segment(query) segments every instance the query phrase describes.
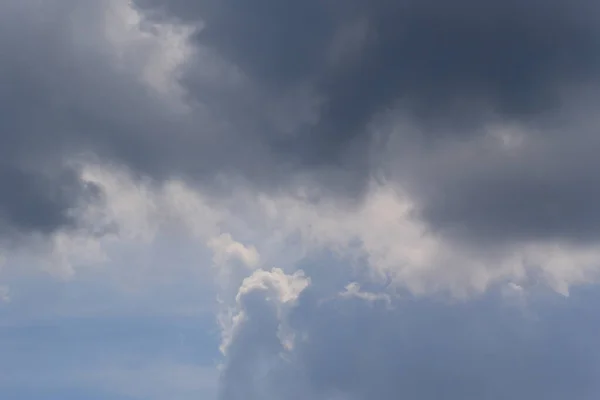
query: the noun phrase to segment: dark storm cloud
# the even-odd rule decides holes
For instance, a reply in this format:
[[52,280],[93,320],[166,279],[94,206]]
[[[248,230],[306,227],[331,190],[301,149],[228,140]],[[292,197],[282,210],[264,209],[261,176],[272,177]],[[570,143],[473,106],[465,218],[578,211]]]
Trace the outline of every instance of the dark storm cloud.
[[49,2],[15,1],[3,2],[0,6],[0,118],[0,233],[19,236],[33,232],[50,233],[57,229],[74,227],[75,222],[71,210],[99,194],[93,187],[80,181],[73,163],[82,156],[93,163],[92,156],[125,163],[133,169],[158,177],[164,177],[163,162],[152,163],[152,158],[169,160],[169,147],[162,141],[157,144],[157,138],[164,138],[163,132],[180,129],[153,94],[138,81],[139,71],[119,70],[111,56],[115,53],[106,41],[103,25],[107,2],[84,3],[67,0],[54,0]]
[[[327,101],[321,112],[320,129],[313,129],[311,151],[320,151],[329,145],[336,147],[353,136],[364,133],[365,124],[376,114],[399,102],[426,117],[435,117],[455,110],[453,103],[465,102],[469,108],[485,101],[498,112],[518,116],[537,112],[554,104],[560,86],[597,78],[600,42],[596,21],[597,2],[589,0],[515,1],[484,0],[426,1],[323,1],[313,0],[302,2],[265,0],[237,1],[137,0],[142,8],[189,22],[201,20],[204,27],[196,36],[198,43],[211,47],[250,76],[276,92],[300,83],[312,83]],[[460,111],[472,114],[475,110],[468,108]]]
[[[107,39],[111,26],[106,23],[115,17],[114,2],[104,1],[88,3],[66,0],[43,2],[13,0],[0,4],[0,140],[0,232],[9,233],[49,232],[72,225],[71,210],[95,192],[78,180],[72,161],[79,158],[89,161],[113,162],[131,169],[134,173],[160,181],[170,177],[182,177],[198,183],[210,184],[219,173],[236,174],[249,178],[254,185],[265,188],[282,185],[288,180],[292,166],[280,165],[257,132],[274,131],[266,117],[262,117],[257,95],[229,87],[227,81],[205,82],[201,88],[213,90],[209,104],[200,105],[213,108],[207,115],[193,103],[191,112],[176,112],[172,98],[165,98],[142,81],[143,69],[149,61],[147,42],[125,49],[125,64],[116,45]],[[225,113],[213,116],[215,109]]]
[[[364,1],[238,1],[136,0],[150,18],[168,18],[204,26],[195,36],[196,44],[207,47],[241,69],[261,93],[278,99],[300,87],[310,87],[320,101],[315,121],[295,125],[294,135],[283,135],[269,124],[257,126],[249,137],[271,148],[273,165],[292,165],[292,171],[308,171],[322,165],[345,171],[345,175],[335,175],[336,191],[359,194],[380,160],[381,148],[375,148],[369,125],[381,115],[396,110],[417,127],[418,137],[398,130],[391,137],[396,146],[386,151],[397,158],[405,157],[409,147],[423,160],[412,163],[395,160],[418,201],[421,214],[434,228],[490,240],[513,240],[537,238],[595,238],[600,232],[600,213],[595,212],[600,186],[592,176],[599,166],[595,155],[599,149],[594,130],[593,109],[577,115],[564,107],[584,102],[584,87],[590,101],[595,102],[600,71],[600,32],[597,21],[599,3],[595,0],[509,1],[488,0]],[[494,153],[491,160],[483,156],[466,163],[460,158],[445,163],[442,169],[434,170],[441,148],[466,140],[478,141],[489,123],[522,125],[525,136],[534,136],[541,146],[533,158],[525,151],[499,161]],[[201,99],[206,94],[190,73],[185,80],[193,95]],[[543,131],[537,137],[527,129]],[[475,145],[470,151],[486,153]]]
[[[550,150],[533,159],[522,154],[495,164],[483,157],[469,163],[453,159],[437,169],[440,146],[480,137],[487,122],[518,122],[531,127],[564,109],[565,92],[569,101],[580,100],[582,85],[592,89],[598,80],[600,39],[596,22],[598,2],[590,0],[519,1],[514,0],[336,1],[136,0],[137,7],[152,21],[174,20],[198,26],[192,43],[225,62],[219,76],[206,74],[206,57],[195,53],[181,69],[181,81],[191,112],[175,113],[168,101],[141,82],[145,45],[130,51],[139,64],[119,65],[117,52],[106,38],[107,0],[91,3],[57,0],[44,3],[12,0],[1,5],[0,123],[3,191],[0,213],[3,224],[46,232],[69,222],[68,212],[87,192],[64,161],[80,153],[93,154],[103,160],[117,163],[158,181],[173,176],[208,185],[220,174],[240,176],[255,187],[269,191],[290,188],[300,179],[317,183],[326,194],[359,200],[384,155],[402,159],[410,147],[421,161],[394,160],[419,203],[421,215],[436,228],[463,227],[468,235],[494,238],[567,236],[590,237],[600,232],[592,215],[599,190],[591,172],[597,168],[593,127],[583,131],[571,121],[589,118],[591,113],[559,120],[548,127]],[[400,131],[390,135],[394,144],[376,141],[369,127],[380,115],[398,111],[417,126],[418,136]],[[574,165],[575,153],[565,154],[566,149],[587,149],[584,168]],[[552,160],[561,160],[547,175],[523,175],[527,170],[553,165]],[[534,204],[551,198],[552,220]],[[522,201],[507,201],[517,195]]]
[[43,55],[49,55],[58,48],[44,48],[48,43],[36,40],[46,36],[60,35],[61,28],[57,25],[36,26],[31,24],[23,9],[12,3],[2,4],[2,15],[0,19],[0,52],[3,58],[0,67],[0,233],[16,230],[49,232],[70,222],[67,214],[68,206],[77,200],[70,198],[75,192],[76,182],[55,158],[55,127],[40,119],[40,115],[47,115],[52,121],[52,97],[56,96],[59,89],[47,81],[42,81],[31,72],[54,73],[43,59]]
[[74,222],[66,205],[76,205],[77,201],[83,201],[86,197],[94,194],[94,188],[81,185],[74,174],[69,171],[61,171],[59,176],[46,176],[37,172],[30,172],[18,169],[11,165],[1,165],[0,170],[0,187],[4,188],[0,197],[0,234],[17,234],[21,231],[36,231],[40,233],[50,233],[60,226],[71,226]]
[[[166,137],[186,131],[189,121],[179,122],[164,100],[140,81],[140,69],[119,67],[115,50],[106,38],[105,24],[109,3],[104,1],[85,3],[67,0],[55,0],[47,2],[17,1],[3,2],[0,6],[0,122],[0,234],[9,237],[35,232],[50,233],[58,229],[74,227],[75,222],[71,210],[99,194],[96,189],[80,181],[74,164],[82,159],[89,162],[99,160],[123,164],[138,173],[161,179],[179,170],[177,160],[193,156],[187,143],[173,143]],[[137,55],[144,57],[143,48]]]
[[[250,178],[253,184],[264,187],[276,186],[287,180],[289,169],[282,165],[277,167],[264,143],[253,133],[270,128],[263,118],[249,115],[248,104],[256,103],[254,94],[246,95],[237,90],[229,97],[227,82],[214,82],[212,108],[225,108],[228,122],[215,121],[195,109],[189,113],[175,112],[173,104],[143,83],[141,78],[147,58],[147,42],[131,49],[132,63],[123,65],[115,45],[107,40],[107,23],[115,12],[113,3],[106,1],[87,3],[65,0],[42,2],[14,0],[0,4],[0,138],[0,231],[4,236],[34,232],[48,233],[73,226],[71,210],[96,192],[78,180],[72,161],[80,156],[89,161],[115,162],[137,173],[160,181],[169,177],[185,177],[197,182],[209,183],[219,173],[233,173]],[[228,124],[234,127],[220,128]]]
[[412,144],[402,150],[398,140],[390,147],[396,150],[392,169],[398,176],[396,180],[404,182],[418,205],[420,217],[429,222],[433,230],[455,237],[464,238],[479,245],[510,243],[532,240],[561,240],[580,243],[598,240],[600,232],[600,214],[596,206],[600,200],[600,187],[595,172],[599,166],[597,153],[600,148],[597,132],[598,123],[589,107],[595,100],[581,106],[583,112],[575,112],[567,117],[568,123],[559,115],[548,118],[548,123],[525,125],[511,123],[488,131],[507,137],[481,136],[467,141],[445,140],[444,144],[424,150],[422,144]]

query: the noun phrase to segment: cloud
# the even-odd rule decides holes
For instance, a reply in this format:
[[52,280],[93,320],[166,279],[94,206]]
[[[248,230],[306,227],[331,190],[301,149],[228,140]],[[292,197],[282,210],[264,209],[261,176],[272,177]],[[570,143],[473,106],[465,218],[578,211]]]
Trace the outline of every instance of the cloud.
[[438,232],[419,218],[419,206],[393,184],[373,182],[360,206],[349,209],[340,207],[334,199],[323,200],[316,204],[301,196],[263,196],[258,200],[266,216],[268,232],[295,240],[281,240],[280,251],[294,254],[288,250],[297,246],[304,250],[300,257],[317,253],[322,250],[333,252],[353,270],[366,270],[368,280],[387,283],[415,294],[450,293],[455,296],[464,297],[481,293],[497,285],[511,282],[526,285],[546,285],[567,296],[571,286],[598,281],[599,256],[594,244],[564,242],[557,240],[523,241],[507,244],[499,243],[492,248],[474,245]]
[[[135,3],[157,20],[176,20],[201,26],[194,38],[198,47],[207,48],[238,68],[259,92],[283,99],[296,92],[298,86],[309,86],[315,95],[306,102],[317,103],[317,121],[297,124],[297,134],[291,137],[278,137],[277,133],[262,138],[307,168],[316,164],[343,162],[346,168],[365,168],[366,146],[369,142],[368,123],[379,114],[398,106],[423,125],[426,137],[447,133],[453,137],[498,115],[500,119],[537,120],[549,106],[552,110],[562,102],[562,92],[577,84],[597,82],[598,33],[593,15],[597,3],[585,0],[574,2],[555,0],[550,7],[540,1],[516,2],[458,0],[449,5],[442,1],[411,1],[400,4],[385,1],[363,2],[310,1],[299,4],[264,0],[244,5],[237,2],[139,0]],[[195,81],[191,71],[188,81],[200,99],[204,99],[205,84]]]
[[[297,182],[299,176],[319,185],[319,196],[340,195],[346,200],[365,193],[373,176],[383,175],[409,191],[423,220],[434,229],[484,245],[535,240],[583,241],[597,239],[598,223],[594,209],[599,191],[594,180],[597,118],[591,106],[597,99],[599,34],[595,18],[597,5],[594,1],[515,2],[458,0],[450,5],[443,1],[375,2],[275,2],[264,0],[243,6],[236,2],[139,0],[135,3],[151,21],[176,21],[197,26],[191,42],[203,57],[191,57],[180,80],[194,99],[210,108],[234,129],[221,132],[239,157],[228,160],[228,170],[239,171],[262,189]],[[205,78],[206,54],[221,60],[230,78]],[[253,143],[244,151],[239,143]],[[244,132],[243,137],[236,135],[234,128]]]
[[[95,186],[101,195],[70,209],[74,225],[69,229],[60,229],[43,236],[30,236],[26,245],[7,249],[5,253],[6,274],[22,272],[44,271],[55,277],[66,280],[76,279],[78,273],[120,263],[130,264],[119,276],[130,273],[141,278],[144,271],[140,264],[149,263],[141,260],[155,249],[159,249],[166,236],[180,241],[181,251],[187,246],[205,250],[208,258],[208,243],[218,236],[222,225],[228,218],[227,210],[180,180],[170,180],[157,184],[150,181],[136,179],[128,169],[96,164],[90,164],[81,167],[79,179],[83,184]],[[208,271],[208,266],[200,270]]]
[[526,287],[541,284],[567,296],[573,286],[598,282],[600,256],[594,243],[571,243],[553,240],[499,244],[492,248],[475,246],[431,229],[418,215],[418,206],[406,194],[388,182],[372,182],[361,203],[353,207],[341,207],[335,198],[312,201],[310,192],[268,194],[241,187],[227,197],[217,199],[180,180],[172,179],[159,185],[151,181],[141,181],[125,170],[96,165],[84,168],[81,179],[99,188],[104,197],[77,209],[73,214],[80,229],[55,233],[25,253],[14,251],[7,253],[8,259],[37,258],[34,263],[57,276],[72,278],[78,270],[114,262],[122,258],[120,252],[147,251],[170,237],[184,245],[196,247],[202,259],[200,270],[213,275],[221,291],[235,293],[245,277],[257,269],[277,266],[292,273],[300,261],[323,252],[329,252],[352,271],[364,273],[369,281],[379,282],[420,295],[448,293],[461,298],[479,294],[491,288],[509,283]]
[[[576,3],[556,0],[549,6],[539,1],[515,2],[458,0],[450,4],[436,0],[423,2],[411,1],[398,4],[382,1],[368,2],[328,2],[310,1],[299,4],[266,0],[246,5],[237,2],[137,0],[137,4],[159,15],[193,23],[202,23],[203,28],[196,36],[197,41],[214,49],[251,77],[278,90],[303,82],[314,83],[323,92],[330,104],[325,115],[328,123],[339,124],[365,123],[375,113],[404,98],[410,102],[433,101],[432,105],[443,106],[443,102],[454,97],[488,100],[505,110],[518,110],[527,105],[537,109],[546,93],[551,93],[559,85],[587,78],[579,74],[596,74],[597,58],[588,52],[599,44],[594,19],[587,13],[595,11],[596,3],[584,0]],[[332,53],[337,55],[337,63],[331,61]],[[352,46],[347,42],[359,38]]]
[[[338,296],[323,298],[313,286],[319,284],[320,280],[312,279],[313,285],[306,287],[283,315],[279,310],[281,298],[263,286],[249,292],[249,284],[240,290],[240,296],[248,296],[244,317],[235,320],[238,334],[230,336],[229,349],[237,349],[227,353],[220,398],[226,400],[246,398],[276,399],[281,398],[348,399],[389,399],[401,397],[433,399],[443,396],[450,399],[528,399],[534,397],[557,399],[568,397],[584,399],[592,398],[599,388],[594,377],[600,365],[600,354],[592,350],[594,338],[591,332],[598,322],[592,307],[585,306],[591,299],[587,293],[567,302],[555,303],[551,312],[548,308],[548,300],[533,296],[525,314],[520,306],[515,308],[493,294],[467,303],[447,303],[443,301],[394,296],[390,302],[374,302],[362,296]],[[296,339],[293,346],[283,347],[278,335],[281,326],[287,326],[289,334]]]
[[380,301],[390,304],[391,300],[390,296],[385,293],[377,293],[367,292],[361,291],[360,285],[355,282],[348,284],[343,292],[340,292],[339,296],[343,298],[357,298],[363,300],[367,302],[376,302]]
[[[160,184],[151,180],[141,180],[127,170],[99,165],[83,167],[80,180],[98,187],[103,196],[72,211],[77,229],[56,231],[45,239],[33,242],[24,250],[15,249],[6,252],[8,266],[2,275],[10,276],[20,269],[31,272],[42,270],[62,279],[72,280],[103,267],[126,287],[135,287],[161,280],[170,281],[167,270],[185,273],[169,260],[161,260],[170,268],[160,268],[157,254],[180,254],[176,258],[189,267],[185,257],[197,257],[194,275],[209,274],[220,292],[219,301],[223,302],[236,293],[243,280],[255,270],[277,266],[291,274],[301,262],[321,254],[332,254],[334,260],[361,278],[346,291],[348,296],[378,299],[381,294],[371,291],[365,282],[372,282],[417,295],[447,294],[467,298],[507,284],[528,288],[543,284],[568,297],[572,287],[598,282],[600,257],[594,243],[571,243],[554,240],[498,244],[492,248],[475,246],[431,229],[418,215],[418,207],[407,194],[388,182],[372,182],[361,203],[351,207],[339,207],[338,199],[330,198],[312,201],[310,190],[293,194],[262,193],[242,186],[226,197],[216,198],[179,179],[167,180]],[[163,248],[177,244],[179,251]],[[110,265],[128,265],[118,269]]]
[[311,282],[299,271],[289,276],[280,269],[273,269],[272,271],[258,270],[244,280],[235,298],[235,307],[230,313],[231,319],[223,318],[223,340],[221,348],[227,359],[221,374],[224,390],[223,398],[238,398],[243,397],[253,399],[262,398],[259,389],[253,384],[264,374],[268,374],[270,370],[277,370],[280,361],[279,356],[288,348],[293,346],[293,337],[289,336],[287,328],[284,323],[287,312],[294,304],[300,294]]
[[[589,334],[597,322],[578,296],[578,287],[598,283],[599,202],[597,116],[600,38],[596,0],[514,0],[336,1],[101,0],[96,2],[8,0],[0,5],[0,246],[7,259],[0,284],[0,298],[8,297],[4,287],[10,285],[10,306],[24,297],[5,278],[24,277],[37,266],[61,279],[94,279],[90,266],[104,265],[109,276],[150,292],[169,283],[191,291],[196,281],[215,282],[222,333],[221,399],[249,398],[386,399],[400,396],[430,398],[591,398],[599,389],[594,382],[599,363]],[[571,299],[530,298],[547,287]],[[142,379],[126,372],[125,380]]]
[[[31,1],[11,1],[2,3],[2,40],[0,44],[5,61],[2,68],[1,94],[2,118],[0,183],[5,190],[0,198],[0,214],[3,230],[16,231],[16,234],[33,232],[50,233],[61,227],[71,227],[73,223],[70,209],[97,195],[96,191],[78,179],[78,171],[69,163],[83,152],[99,150],[112,138],[123,142],[120,151],[127,151],[126,139],[121,132],[134,128],[130,123],[157,105],[144,93],[142,85],[130,74],[136,70],[119,70],[115,59],[116,55],[104,35],[103,17],[110,17],[111,2],[105,1],[86,6],[67,0],[59,0],[42,3]],[[18,37],[18,46],[13,39]]]
[[240,262],[245,266],[249,268],[256,267],[259,262],[259,254],[254,246],[247,247],[233,239],[230,234],[221,234],[220,236],[213,238],[208,241],[208,247],[212,249],[214,253],[214,257],[213,260],[216,265],[221,266],[230,260],[236,260]]
[[114,0],[86,4],[65,0],[40,3],[30,1],[7,1],[3,6],[2,37],[21,37],[19,47],[5,39],[0,45],[7,61],[3,67],[3,163],[0,172],[0,183],[9,188],[0,199],[0,212],[5,238],[36,232],[47,233],[76,225],[71,209],[100,195],[98,188],[82,182],[78,160],[92,157],[126,167],[139,176],[158,182],[176,178],[203,188],[213,196],[231,194],[230,183],[272,193],[296,191],[298,186],[313,186],[317,197],[336,197],[340,207],[352,206],[364,196],[373,177],[382,175],[408,191],[425,223],[447,234],[486,244],[544,239],[567,241],[595,240],[598,230],[595,208],[599,191],[592,173],[596,168],[595,114],[591,106],[597,97],[599,40],[595,1],[512,2],[459,0],[451,6],[442,1],[412,2],[274,2],[262,0],[244,6],[232,1],[139,0],[133,3]]

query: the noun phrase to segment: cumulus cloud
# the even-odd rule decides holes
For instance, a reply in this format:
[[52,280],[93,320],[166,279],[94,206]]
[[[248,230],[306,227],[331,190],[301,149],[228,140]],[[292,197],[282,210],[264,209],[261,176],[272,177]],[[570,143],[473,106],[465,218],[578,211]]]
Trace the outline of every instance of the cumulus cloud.
[[221,234],[220,236],[210,239],[207,245],[214,251],[214,256],[213,260],[216,265],[222,265],[226,263],[230,260],[235,260],[242,263],[245,266],[249,268],[256,267],[259,261],[259,254],[254,246],[247,247],[240,243],[235,241],[230,234]]
[[263,398],[260,386],[254,383],[263,379],[273,370],[277,370],[283,361],[281,357],[286,350],[293,347],[293,339],[286,324],[287,313],[293,306],[301,292],[311,283],[300,271],[288,276],[280,269],[273,269],[272,271],[258,270],[244,280],[235,298],[235,307],[230,313],[230,318],[223,318],[223,337],[222,350],[227,356],[227,362],[223,367],[221,378],[224,390],[223,398]]

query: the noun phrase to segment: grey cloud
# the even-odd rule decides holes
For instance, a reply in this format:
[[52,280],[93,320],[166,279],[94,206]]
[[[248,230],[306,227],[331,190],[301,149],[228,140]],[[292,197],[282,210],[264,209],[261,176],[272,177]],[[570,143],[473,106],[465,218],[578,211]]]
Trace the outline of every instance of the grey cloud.
[[[600,222],[597,210],[600,188],[594,175],[599,166],[594,110],[578,86],[588,84],[592,104],[597,98],[599,38],[595,1],[424,1],[418,2],[364,1],[136,1],[149,17],[208,24],[193,40],[198,49],[207,48],[243,73],[241,77],[205,77],[201,57],[197,53],[182,69],[188,112],[179,112],[140,81],[140,69],[134,65],[117,66],[103,31],[106,2],[7,0],[0,7],[0,233],[50,232],[73,225],[69,210],[97,192],[81,183],[67,160],[86,153],[156,180],[177,176],[197,184],[212,185],[220,173],[241,176],[260,189],[276,191],[294,184],[297,177],[315,180],[327,194],[357,198],[385,158],[395,182],[406,185],[416,199],[420,214],[433,228],[489,241],[561,237],[576,240],[597,238]],[[407,396],[463,398],[526,399],[597,398],[598,355],[592,334],[600,321],[576,300],[551,315],[542,306],[538,323],[484,301],[460,307],[399,300],[394,311],[356,299],[321,302],[311,287],[286,321],[297,334],[297,347],[283,359],[278,354],[285,351],[275,331],[280,323],[271,303],[256,293],[246,297],[254,319],[246,328],[248,341],[231,345],[239,357],[225,367],[224,383],[230,385],[223,392],[224,399],[263,397],[263,389],[279,398],[327,398],[334,394],[355,399]],[[508,122],[523,126],[525,147],[509,153],[488,144],[482,132],[489,118],[501,125]],[[383,142],[388,149],[378,147],[370,125],[384,113],[405,115],[417,133],[394,125]],[[563,105],[563,89],[571,89],[568,106],[582,104],[576,111]],[[264,374],[260,383],[253,379],[258,365]]]
[[[555,104],[560,86],[597,78],[599,38],[595,20],[596,2],[585,0],[569,2],[563,0],[516,2],[459,0],[449,3],[440,0],[396,2],[382,0],[367,2],[308,1],[304,2],[260,0],[249,3],[235,1],[137,0],[142,8],[186,21],[201,21],[205,27],[197,34],[197,42],[212,48],[270,90],[280,92],[301,83],[313,84],[326,101],[315,134],[306,133],[312,143],[311,151],[319,151],[328,146],[340,146],[354,136],[364,134],[365,126],[373,116],[398,102],[427,118],[444,115],[452,120],[457,110],[468,114],[465,118],[474,119],[478,102],[488,102],[496,111],[511,116],[531,115]],[[332,54],[358,54],[332,62]],[[343,40],[353,28],[360,32]],[[462,101],[467,108],[459,109]]]
[[[233,340],[244,349],[234,353],[235,359],[227,359],[225,374],[235,373],[246,380],[229,379],[222,382],[221,399],[230,400],[245,398],[279,399],[284,398],[343,399],[379,399],[416,398],[425,400],[443,397],[449,399],[509,399],[524,400],[533,398],[562,399],[569,398],[585,400],[595,398],[600,390],[595,377],[600,366],[600,354],[594,349],[596,340],[593,333],[600,323],[592,305],[597,292],[577,293],[570,299],[558,299],[539,294],[530,298],[525,308],[510,306],[504,299],[493,293],[466,303],[448,303],[440,299],[395,298],[391,310],[386,302],[368,301],[358,298],[333,298],[335,292],[327,291],[324,297],[318,280],[313,279],[314,285],[303,292],[288,317],[278,318],[272,308],[254,307],[238,332],[246,332]],[[294,349],[284,350],[276,334],[279,324],[286,324],[291,327],[296,339]],[[259,289],[250,294],[257,301],[272,304]],[[246,341],[249,336],[266,340],[269,346],[262,343],[256,348]]]
[[61,172],[59,177],[47,177],[42,174],[29,172],[25,170],[19,170],[10,165],[0,167],[0,186],[5,188],[0,199],[0,224],[4,225],[0,229],[0,233],[16,233],[20,230],[32,230],[42,233],[52,232],[57,226],[67,226],[75,224],[64,205],[83,199],[87,195],[93,195],[93,188],[80,186],[75,176],[67,171]]
[[[535,321],[527,318],[517,310],[502,306],[502,299],[476,300],[467,304],[449,305],[423,300],[403,300],[395,303],[395,310],[391,312],[382,304],[368,304],[363,301],[337,302],[319,307],[298,308],[295,318],[298,336],[308,338],[299,342],[294,359],[308,375],[313,386],[326,398],[328,393],[342,393],[353,399],[378,399],[409,398],[432,399],[443,397],[451,399],[529,399],[534,397],[592,399],[599,389],[593,377],[599,362],[598,353],[588,351],[594,341],[593,337],[576,333],[597,325],[597,319],[585,322],[580,305],[568,310],[564,309]],[[568,317],[568,312],[579,313],[577,319]]]
[[[0,67],[0,156],[2,160],[0,167],[0,232],[30,230],[45,232],[54,230],[57,226],[68,225],[69,219],[67,214],[68,206],[75,199],[70,196],[77,193],[77,181],[61,166],[55,155],[60,150],[54,145],[57,133],[54,125],[47,122],[54,122],[58,116],[53,114],[53,101],[59,89],[50,81],[40,81],[44,74],[53,75],[52,65],[44,60],[43,53],[52,55],[52,48],[46,48],[44,39],[61,35],[60,25],[31,25],[24,8],[13,2],[2,4],[3,11],[0,20],[0,51],[3,55]],[[49,9],[46,15],[49,20],[60,11]]]
[[[148,18],[145,24],[168,20],[206,26],[192,37],[199,54],[192,56],[179,72],[189,112],[175,112],[168,101],[140,82],[140,65],[116,66],[115,51],[104,37],[107,1],[87,4],[66,0],[46,2],[10,1],[3,3],[0,49],[3,55],[0,80],[2,184],[13,192],[2,196],[0,213],[4,225],[47,232],[69,224],[68,210],[90,195],[64,161],[78,154],[92,154],[104,161],[116,162],[157,181],[173,176],[217,189],[215,177],[225,174],[241,177],[261,190],[286,190],[300,179],[317,183],[324,193],[352,200],[360,199],[371,176],[377,173],[385,157],[391,157],[399,183],[408,186],[421,207],[420,213],[435,229],[465,230],[468,237],[513,240],[517,237],[594,237],[599,231],[594,207],[598,192],[592,171],[596,169],[594,126],[584,129],[574,121],[591,121],[592,111],[553,120],[555,113],[565,113],[564,92],[569,89],[569,105],[585,100],[579,87],[587,85],[595,100],[600,42],[596,21],[597,2],[591,0],[510,2],[458,0],[451,3],[434,0],[409,2],[375,1],[231,1],[139,0],[135,2]],[[485,124],[515,122],[533,127],[551,120],[542,134],[525,133],[541,144],[533,159],[527,151],[506,159],[490,157],[452,158],[452,145],[481,138]],[[381,138],[372,133],[372,123],[386,113],[400,113],[417,126],[416,136],[400,129]],[[206,48],[220,74],[207,75]],[[130,51],[143,65],[146,50],[143,45]],[[547,168],[543,177],[526,171]],[[537,202],[549,200],[550,206],[538,207]],[[542,209],[553,209],[550,220]],[[582,158],[586,166],[575,165]]]
[[262,130],[265,124],[260,118],[246,118],[248,101],[237,105],[233,99],[239,97],[255,102],[256,96],[238,91],[228,97],[227,81],[213,83],[212,110],[226,108],[225,119],[203,112],[198,104],[190,104],[191,112],[176,111],[171,100],[158,94],[141,81],[148,43],[142,43],[126,51],[125,65],[113,45],[108,40],[105,25],[115,11],[109,9],[112,2],[83,3],[69,0],[55,0],[42,3],[27,0],[4,2],[0,7],[0,51],[3,60],[0,67],[0,182],[3,186],[0,201],[0,231],[9,236],[38,232],[47,233],[74,225],[70,214],[72,208],[98,193],[78,180],[72,161],[81,158],[91,161],[114,162],[129,168],[136,174],[160,181],[172,177],[182,177],[197,183],[212,184],[216,175],[231,173],[247,177],[255,184],[265,188],[286,184],[290,169],[276,161],[272,152],[254,132]]
[[[165,138],[169,133],[184,131],[183,124],[178,122],[163,100],[142,84],[139,79],[140,71],[133,68],[119,68],[116,62],[116,52],[107,41],[104,30],[107,2],[83,3],[66,0],[54,0],[48,2],[8,1],[0,5],[0,52],[2,56],[0,67],[0,158],[0,232],[6,237],[19,236],[33,232],[48,233],[64,228],[69,229],[76,223],[70,215],[73,208],[99,194],[96,189],[79,181],[74,163],[79,158],[100,157],[103,161],[123,163],[134,171],[160,179],[171,174],[182,154],[173,154],[173,148]],[[178,150],[187,148],[178,144]]]
[[560,117],[549,119],[557,125],[536,126],[510,125],[505,129],[508,134],[520,135],[523,143],[509,149],[503,148],[499,140],[488,137],[453,144],[430,151],[423,150],[422,146],[412,147],[414,154],[401,150],[402,157],[394,162],[400,180],[405,182],[416,199],[421,217],[428,221],[434,230],[482,244],[528,240],[562,240],[576,242],[596,241],[600,232],[600,217],[596,205],[600,199],[600,189],[594,172],[598,166],[598,139],[595,133],[597,123],[590,113],[584,116],[569,117],[569,122],[560,121]]
[[[399,170],[391,174],[402,177],[399,183],[410,187],[419,204],[420,214],[433,228],[474,239],[508,241],[538,239],[595,239],[600,231],[595,207],[600,191],[592,174],[598,168],[595,112],[589,104],[597,101],[600,37],[597,21],[598,2],[590,0],[471,1],[325,1],[287,2],[262,0],[249,3],[233,1],[139,0],[135,2],[153,18],[168,18],[204,26],[195,37],[196,45],[206,47],[241,69],[260,95],[247,101],[251,103],[261,96],[281,100],[300,87],[309,87],[318,101],[313,121],[295,124],[294,135],[284,135],[263,118],[268,104],[239,103],[239,109],[253,110],[240,119],[248,136],[265,145],[275,166],[287,165],[286,173],[317,170],[316,176],[324,176],[323,169],[341,171],[323,185],[353,196],[360,193],[371,175],[376,174],[382,158],[387,155]],[[489,125],[521,125],[523,134],[540,148],[516,152],[506,158],[477,146]],[[399,128],[383,137],[384,152],[372,131],[373,121],[390,112],[400,114],[416,127],[417,136]],[[194,97],[205,99],[205,89],[190,72],[184,80]],[[466,141],[473,141],[470,151],[481,156],[451,158],[454,146]],[[243,115],[226,106],[225,118]]]

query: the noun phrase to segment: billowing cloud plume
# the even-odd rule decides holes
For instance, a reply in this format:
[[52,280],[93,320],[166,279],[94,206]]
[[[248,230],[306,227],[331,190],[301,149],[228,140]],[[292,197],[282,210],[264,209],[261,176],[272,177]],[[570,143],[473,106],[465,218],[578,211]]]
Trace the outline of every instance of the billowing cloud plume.
[[294,338],[287,331],[285,321],[287,314],[301,293],[310,283],[300,271],[288,276],[279,268],[271,271],[258,270],[244,280],[235,299],[236,306],[231,313],[232,317],[224,327],[222,350],[229,357],[221,377],[224,389],[223,398],[239,398],[260,399],[264,396],[255,382],[269,375],[270,370],[279,370],[280,357],[292,344]]

